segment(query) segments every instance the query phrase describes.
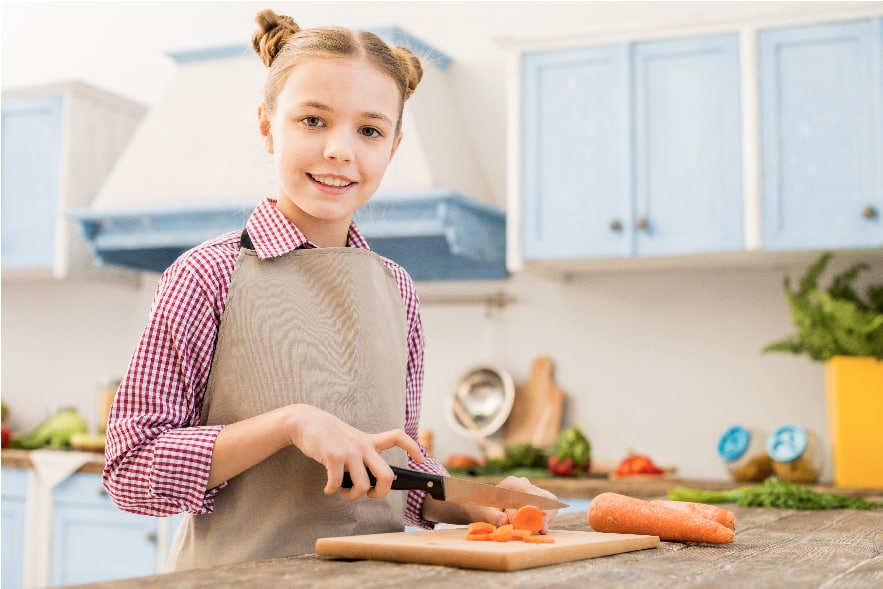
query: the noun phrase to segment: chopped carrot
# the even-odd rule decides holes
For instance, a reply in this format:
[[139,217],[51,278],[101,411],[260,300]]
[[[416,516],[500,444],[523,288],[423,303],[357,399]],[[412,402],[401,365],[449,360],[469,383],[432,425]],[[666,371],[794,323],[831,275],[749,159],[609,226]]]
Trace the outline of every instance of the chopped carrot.
[[514,527],[512,524],[506,524],[499,527],[495,530],[489,534],[491,540],[499,542],[506,542],[512,539],[512,531]]
[[544,523],[544,515],[542,510],[534,506],[528,505],[518,509],[515,515],[513,522],[515,528],[526,529],[531,531],[531,533],[537,533],[542,530]]
[[735,530],[735,514],[731,511],[716,505],[683,501],[661,500],[653,500],[651,503],[663,505],[670,508],[685,512],[693,513],[717,522],[732,530]]
[[533,532],[527,529],[513,528],[512,533],[512,540],[521,540],[527,536],[531,536]]
[[467,527],[467,533],[489,533],[493,532],[497,528],[494,524],[487,522],[481,521],[470,523]]
[[491,541],[491,533],[466,533],[466,540],[475,541]]
[[538,544],[547,543],[555,543],[555,538],[551,536],[547,535],[532,535],[524,538],[523,537],[523,541],[527,543],[534,543]]
[[687,513],[639,499],[615,493],[605,492],[592,499],[587,516],[588,523],[595,531],[618,533],[654,535],[665,541],[714,543],[719,544],[731,543],[736,539],[734,531],[716,522],[692,513]]

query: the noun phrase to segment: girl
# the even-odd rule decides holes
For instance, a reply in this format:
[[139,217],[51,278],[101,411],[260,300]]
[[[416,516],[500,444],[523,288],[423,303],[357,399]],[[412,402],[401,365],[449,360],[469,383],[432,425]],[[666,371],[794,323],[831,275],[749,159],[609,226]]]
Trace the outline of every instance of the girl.
[[[175,570],[313,552],[317,537],[400,531],[405,523],[431,529],[435,522],[507,521],[502,509],[441,503],[420,492],[390,492],[393,465],[446,474],[417,441],[423,370],[423,335],[415,287],[403,268],[372,253],[351,219],[354,212],[371,198],[399,144],[403,105],[422,78],[421,62],[406,48],[390,47],[374,34],[333,28],[302,30],[292,19],[265,9],[257,15],[253,46],[269,70],[257,124],[266,150],[274,157],[278,183],[278,198],[263,200],[249,218],[244,231],[222,235],[183,254],[160,278],[147,324],[116,397],[108,423],[104,485],[121,510],[157,516],[188,512],[174,541],[169,564]],[[523,479],[509,478],[501,486],[552,496]],[[354,486],[341,489],[343,472],[348,471]],[[368,471],[377,478],[372,489]]]

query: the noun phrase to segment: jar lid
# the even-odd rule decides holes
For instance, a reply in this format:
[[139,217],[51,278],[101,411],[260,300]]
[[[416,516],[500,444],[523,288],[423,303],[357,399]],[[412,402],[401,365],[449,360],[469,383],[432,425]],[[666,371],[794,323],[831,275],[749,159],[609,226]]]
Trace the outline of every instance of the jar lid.
[[771,433],[767,439],[767,452],[774,461],[781,462],[791,462],[801,457],[807,448],[809,440],[809,436],[806,430],[802,426],[795,424],[787,424],[778,428]]
[[750,444],[751,434],[747,429],[741,426],[733,426],[726,431],[722,436],[718,445],[718,452],[721,458],[729,463],[739,459],[747,450]]

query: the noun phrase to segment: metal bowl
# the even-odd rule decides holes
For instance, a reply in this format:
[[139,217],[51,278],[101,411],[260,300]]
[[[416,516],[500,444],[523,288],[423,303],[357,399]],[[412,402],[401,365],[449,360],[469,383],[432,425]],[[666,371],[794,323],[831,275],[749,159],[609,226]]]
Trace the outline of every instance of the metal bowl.
[[476,436],[460,419],[454,410],[453,403],[457,399],[482,435],[489,436],[499,430],[508,418],[514,402],[515,390],[513,377],[504,369],[491,363],[471,368],[459,381],[452,396],[446,400],[446,415],[451,426],[456,432],[468,437]]

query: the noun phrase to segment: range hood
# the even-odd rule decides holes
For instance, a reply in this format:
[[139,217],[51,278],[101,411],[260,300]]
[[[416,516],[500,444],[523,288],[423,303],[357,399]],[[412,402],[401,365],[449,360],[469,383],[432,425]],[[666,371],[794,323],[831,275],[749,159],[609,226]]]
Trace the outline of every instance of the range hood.
[[[276,194],[272,157],[263,151],[257,127],[257,107],[267,70],[249,46],[229,46],[169,54],[178,65],[163,96],[148,113],[87,210],[69,211],[68,216],[80,224],[97,263],[160,273],[182,252],[217,234],[242,228],[252,210],[262,198]],[[405,137],[374,198],[354,217],[373,250],[398,262],[418,281],[505,278],[505,214],[490,203],[488,190],[462,122],[452,100],[445,75],[450,59],[395,26],[372,30],[388,41],[407,46],[423,59],[425,74],[415,95],[406,103],[403,124]]]

